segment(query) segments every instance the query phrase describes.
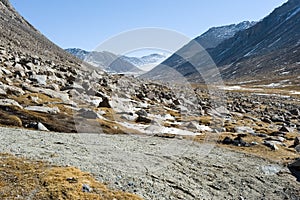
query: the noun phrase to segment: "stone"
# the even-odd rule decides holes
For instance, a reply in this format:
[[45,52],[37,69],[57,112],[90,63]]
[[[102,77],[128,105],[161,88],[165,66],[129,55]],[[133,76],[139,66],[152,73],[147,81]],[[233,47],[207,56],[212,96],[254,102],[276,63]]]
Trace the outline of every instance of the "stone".
[[100,102],[98,108],[104,107],[105,108],[111,108],[111,106],[108,98],[106,97],[102,97],[102,102]]
[[250,127],[244,126],[238,126],[240,127],[235,127],[234,129],[236,133],[248,133],[252,134],[256,132]]
[[49,131],[42,123],[38,122],[37,125],[37,129],[41,131]]
[[284,132],[287,133],[292,132],[290,128],[285,126],[282,126],[279,130],[280,132]]
[[128,121],[132,121],[133,122],[134,120],[135,122],[138,117],[138,115],[134,114],[135,115],[124,114],[120,116],[122,117],[121,118],[126,120]]
[[53,107],[39,106],[29,106],[25,108],[25,110],[37,112],[43,113],[54,114],[58,114],[60,111],[58,107],[55,107],[51,108]]
[[0,106],[15,106],[21,109],[23,109],[23,108],[19,103],[12,99],[0,99]]
[[45,75],[33,75],[28,78],[32,81],[36,82],[41,85],[46,85],[47,84],[46,80],[47,82],[47,76]]
[[92,110],[84,108],[83,108],[79,110],[79,114],[80,116],[85,118],[88,119],[95,119],[99,118],[99,114]]
[[300,112],[299,109],[294,109],[290,111],[291,114],[296,116],[300,116]]
[[0,89],[4,90],[7,94],[10,94],[18,96],[24,95],[25,93],[21,88],[14,86],[2,84],[0,82]]
[[226,136],[222,142],[222,144],[226,144],[229,145],[233,143],[233,140],[227,136],[227,138]]
[[277,151],[275,150],[279,150],[279,149],[274,142],[270,141],[264,141],[264,145],[270,148],[272,148],[270,149]]
[[151,123],[152,120],[148,118],[140,116],[138,116],[138,118],[136,120],[137,123],[144,123],[148,124]]
[[148,114],[145,110],[141,109],[135,112],[138,116],[147,117],[148,115]]
[[298,146],[295,146],[295,150],[299,153],[300,153],[300,145],[296,145]]
[[294,141],[294,146],[296,146],[300,144],[300,136],[297,136]]
[[89,193],[93,191],[91,187],[87,184],[83,184],[82,189],[83,192]]

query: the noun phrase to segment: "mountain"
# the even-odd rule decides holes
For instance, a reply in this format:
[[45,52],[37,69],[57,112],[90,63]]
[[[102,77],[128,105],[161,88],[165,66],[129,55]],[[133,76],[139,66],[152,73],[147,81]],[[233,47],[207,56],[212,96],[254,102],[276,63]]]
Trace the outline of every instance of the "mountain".
[[140,57],[135,57],[121,56],[122,59],[127,61],[138,67],[144,71],[149,71],[162,61],[168,57],[166,55],[161,54],[156,53],[152,54]]
[[[183,55],[187,57],[190,57],[194,55],[196,46],[199,44],[205,49],[213,48],[217,46],[224,41],[234,36],[238,32],[247,29],[256,24],[256,22],[245,21],[238,24],[233,24],[225,26],[211,28],[207,31],[198,37],[194,39],[171,56],[151,71],[147,73],[142,75],[143,78],[166,79],[161,72],[164,71],[164,74],[170,75],[170,71],[165,67],[168,66],[172,69],[175,69],[185,76],[187,74],[191,74],[195,73],[190,69],[193,67],[187,67],[184,65],[188,64],[183,57],[178,55]],[[169,77],[173,78],[173,74]]]
[[101,52],[91,51],[92,52],[87,51],[77,48],[68,48],[70,49],[66,49],[66,51],[80,59],[96,67],[99,67],[107,72],[112,73],[141,73],[141,70],[131,63],[126,60],[122,59],[122,57],[106,51]]
[[232,38],[225,41],[215,48],[209,51],[218,66],[223,66],[222,71],[223,77],[226,79],[230,79],[254,77],[261,77],[266,79],[274,77],[279,78],[285,75],[293,75],[298,76],[300,73],[299,67],[300,47],[300,0],[291,0],[280,7],[276,9],[268,16],[254,26],[244,31],[237,34]]
[[105,71],[113,73],[136,73],[138,74],[143,72],[141,71],[148,71],[161,62],[167,57],[161,54],[156,54],[158,53],[148,55],[141,57],[118,56],[110,52],[97,52],[93,51],[91,52],[77,48],[67,48],[66,51],[80,59],[86,61],[91,64],[95,66],[103,68]]
[[138,67],[142,67],[144,65],[153,64],[161,62],[162,60],[166,58],[166,56],[165,55],[154,53],[156,54],[151,54],[146,56],[140,57],[134,57],[122,56],[122,59],[126,60],[131,63]]
[[54,62],[58,63],[62,62],[67,61],[73,66],[80,66],[80,60],[68,54],[63,50],[50,41],[37,30],[29,23],[13,8],[8,0],[1,0],[0,3],[1,18],[0,23],[0,27],[1,44],[6,47],[21,52],[26,53],[37,56],[43,58],[47,58],[51,57]]
[[202,47],[206,49],[213,48],[219,45],[223,41],[232,37],[238,32],[249,28],[256,24],[256,22],[253,22],[245,21],[238,24],[233,24],[225,26],[215,27],[211,28],[206,32],[200,36],[194,39],[196,41],[200,44],[202,45]]
[[[207,52],[195,52],[192,47],[195,41],[185,46],[165,61],[150,72],[143,76],[147,78],[154,78],[158,76],[162,79],[161,71],[166,70],[166,66],[176,71],[189,80],[194,81],[203,81],[197,69],[206,68],[208,63],[203,61],[207,53],[219,68],[219,69],[224,80],[244,80],[248,79],[267,80],[282,79],[286,76],[293,76],[293,80],[300,75],[299,63],[300,49],[300,0],[291,0],[275,10],[269,15],[259,22],[249,28],[236,32],[234,36],[226,39],[217,45],[213,42],[211,46],[202,42],[207,47]],[[194,64],[199,64],[196,67],[178,55],[186,55],[186,58],[192,58]]]

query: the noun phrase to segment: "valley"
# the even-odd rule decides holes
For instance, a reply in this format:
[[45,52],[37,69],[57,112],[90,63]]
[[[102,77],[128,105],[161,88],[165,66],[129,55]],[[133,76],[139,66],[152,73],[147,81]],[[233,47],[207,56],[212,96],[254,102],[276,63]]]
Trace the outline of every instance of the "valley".
[[[117,55],[111,52],[86,51],[81,49],[61,49],[45,37],[28,22],[5,0],[0,0],[0,150],[0,199],[7,199],[255,199],[299,199],[300,177],[300,112],[299,29],[299,1],[290,0],[259,22],[247,22],[212,28],[183,47],[169,57],[153,54],[139,58]],[[156,67],[144,73],[139,67],[156,63]]]

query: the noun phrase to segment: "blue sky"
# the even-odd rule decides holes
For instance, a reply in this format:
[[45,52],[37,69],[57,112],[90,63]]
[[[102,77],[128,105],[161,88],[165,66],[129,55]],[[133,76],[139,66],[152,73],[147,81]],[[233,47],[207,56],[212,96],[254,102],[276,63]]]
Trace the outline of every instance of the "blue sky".
[[201,34],[211,27],[236,23],[246,20],[255,21],[262,19],[277,7],[283,4],[286,0],[203,0],[53,0],[49,1],[39,0],[10,0],[14,7],[32,24],[51,40],[62,48],[77,47],[88,50],[92,50],[102,42],[115,35],[128,30],[145,27],[156,27],[169,29],[180,32],[188,37],[193,38]]

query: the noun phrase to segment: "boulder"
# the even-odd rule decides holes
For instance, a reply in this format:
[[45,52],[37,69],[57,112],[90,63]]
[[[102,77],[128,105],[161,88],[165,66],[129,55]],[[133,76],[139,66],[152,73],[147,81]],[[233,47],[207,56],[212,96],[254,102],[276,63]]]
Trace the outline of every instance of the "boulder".
[[141,109],[135,112],[138,116],[147,117],[148,115],[148,114],[145,110]]
[[37,125],[37,129],[40,131],[49,131],[42,123],[38,122]]
[[46,85],[47,84],[46,80],[47,82],[47,76],[45,75],[33,75],[31,76],[30,76],[29,80],[30,78],[30,80],[35,82],[41,85]]
[[300,145],[300,136],[297,136],[294,141],[294,146]]
[[291,114],[296,116],[300,116],[300,112],[299,109],[294,109],[290,111]]
[[290,128],[285,126],[283,126],[278,130],[281,132],[287,133],[292,132]]
[[99,118],[99,114],[92,110],[84,108],[83,108],[79,110],[79,114],[80,116],[85,118],[88,119],[95,119]]
[[244,126],[238,126],[240,127],[235,127],[234,129],[236,133],[248,133],[252,134],[256,132],[250,127]]
[[31,111],[43,113],[54,114],[58,114],[60,112],[59,108],[55,107],[51,108],[53,107],[39,106],[29,106],[25,108],[26,110]]
[[138,116],[138,118],[136,120],[137,123],[144,123],[148,124],[151,123],[152,120],[146,117],[140,116]]
[[264,145],[272,149],[272,150],[276,150],[275,151],[279,149],[273,141],[264,141]]
[[100,102],[98,107],[101,108],[102,107],[107,108],[111,108],[111,106],[109,102],[109,99],[106,97],[102,97],[102,102]]
[[21,109],[23,109],[23,108],[19,103],[12,99],[0,99],[0,106],[15,106]]

